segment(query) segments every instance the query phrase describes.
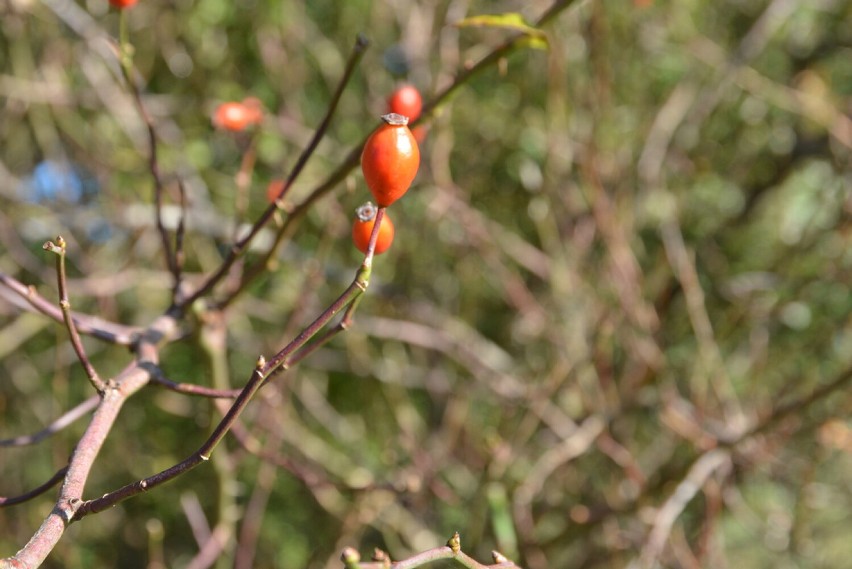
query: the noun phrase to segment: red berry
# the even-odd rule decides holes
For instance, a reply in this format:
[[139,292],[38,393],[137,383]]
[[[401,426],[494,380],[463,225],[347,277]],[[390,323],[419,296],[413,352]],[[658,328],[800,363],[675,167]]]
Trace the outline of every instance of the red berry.
[[286,186],[286,181],[284,180],[277,179],[271,181],[268,185],[266,191],[266,196],[267,202],[271,204],[276,202]]
[[407,118],[398,114],[393,113],[382,116],[384,122],[366,141],[361,157],[361,167],[367,184],[380,207],[389,206],[407,191],[415,177],[419,166],[420,156],[417,142],[407,126]]
[[119,9],[123,9],[131,7],[136,4],[138,0],[109,0],[109,3],[114,7]]
[[[377,212],[377,208],[370,201],[360,206],[356,211],[356,217],[353,224],[352,233],[353,244],[363,253],[367,253],[369,243],[375,222]],[[375,255],[383,253],[391,246],[394,236],[394,227],[386,211],[382,218],[374,250]]]
[[215,127],[234,132],[238,132],[244,130],[250,126],[257,124],[262,120],[262,113],[259,103],[256,99],[250,98],[243,102],[229,102],[221,104],[215,110],[212,121]]
[[418,90],[414,87],[410,85],[403,85],[393,92],[388,101],[388,108],[390,113],[396,113],[408,117],[409,122],[413,122],[420,116],[422,108],[422,98]]

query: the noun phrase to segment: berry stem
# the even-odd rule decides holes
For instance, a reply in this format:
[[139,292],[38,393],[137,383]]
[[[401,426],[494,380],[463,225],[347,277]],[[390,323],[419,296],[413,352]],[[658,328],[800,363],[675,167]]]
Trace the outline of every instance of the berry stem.
[[368,246],[364,261],[362,267],[369,268],[371,267],[376,244],[381,227],[382,221],[385,215],[385,207],[379,207],[376,213]]

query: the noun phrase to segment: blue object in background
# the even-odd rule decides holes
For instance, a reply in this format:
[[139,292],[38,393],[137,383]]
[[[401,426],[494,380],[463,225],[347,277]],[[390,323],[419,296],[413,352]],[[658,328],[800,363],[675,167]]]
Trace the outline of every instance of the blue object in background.
[[98,192],[97,180],[82,169],[69,163],[55,160],[44,160],[36,165],[31,175],[27,177],[22,187],[23,199],[30,202],[39,203],[61,200],[70,203],[77,203]]

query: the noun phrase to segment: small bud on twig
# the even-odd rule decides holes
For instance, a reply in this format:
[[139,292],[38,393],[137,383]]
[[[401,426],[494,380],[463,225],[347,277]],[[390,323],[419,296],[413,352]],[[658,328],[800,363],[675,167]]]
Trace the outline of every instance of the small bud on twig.
[[447,541],[447,546],[451,548],[454,554],[458,554],[461,549],[460,536],[458,532],[455,532],[453,536]]
[[378,562],[382,562],[383,567],[390,567],[392,562],[388,553],[378,548],[375,548],[372,556],[372,560]]
[[345,547],[341,555],[341,560],[347,568],[356,568],[358,563],[360,562],[360,555],[357,550],[351,547]]

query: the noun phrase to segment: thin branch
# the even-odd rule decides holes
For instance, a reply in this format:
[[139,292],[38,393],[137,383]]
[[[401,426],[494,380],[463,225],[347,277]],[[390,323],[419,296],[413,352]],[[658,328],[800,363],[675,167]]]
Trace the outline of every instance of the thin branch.
[[[464,68],[456,77],[451,84],[446,87],[430,101],[424,103],[420,118],[412,123],[412,127],[421,123],[424,118],[428,116],[453,93],[476,75],[488,68],[495,65],[501,60],[523,45],[528,36],[522,32],[510,38],[489,53],[474,65]],[[535,27],[541,27],[547,24],[559,14],[578,0],[559,0],[550,6],[535,22]]]
[[[809,394],[787,404],[776,407],[774,411],[764,418],[754,427],[733,443],[735,444],[768,430],[789,415],[802,413],[814,404],[839,390],[848,388],[848,384],[852,383],[852,365],[843,370],[830,382],[819,387]],[[731,443],[723,441],[728,447]]]
[[159,165],[157,139],[153,121],[142,100],[141,93],[134,76],[135,69],[132,61],[133,47],[129,40],[127,28],[127,10],[121,10],[119,16],[120,33],[119,44],[119,60],[121,69],[140,115],[146,127],[149,156],[148,164],[155,186],[154,197],[156,216],[156,225],[162,244],[167,267],[173,278],[173,295],[178,292],[181,276],[181,265],[178,261],[176,252],[177,248],[173,249],[163,221],[163,201],[164,185]]
[[210,398],[229,399],[235,399],[240,393],[242,389],[217,389],[191,383],[176,382],[168,379],[159,367],[151,364],[143,363],[139,367],[146,367],[151,376],[151,382],[172,391],[179,393]]
[[35,444],[60,431],[88,413],[97,407],[101,396],[95,395],[84,401],[65,413],[45,428],[38,432],[31,435],[24,435],[7,439],[0,439],[0,447],[10,447],[23,446]]
[[212,452],[225,436],[252,398],[263,384],[265,377],[263,370],[265,366],[265,360],[261,357],[247,384],[213,432],[197,451],[184,460],[156,474],[124,486],[99,498],[82,502],[74,514],[74,519],[78,520],[87,515],[99,512],[111,507],[123,501],[161,485],[195,468],[209,459]]
[[15,497],[6,497],[0,496],[0,508],[16,505],[34,498],[44,493],[60,482],[65,475],[69,467],[65,466],[54,474],[48,481],[28,492]]
[[[185,260],[184,242],[185,234],[185,225],[187,205],[186,189],[182,179],[178,178],[177,182],[179,194],[179,203],[180,213],[175,234],[175,246],[174,255],[175,263],[178,275],[182,274]],[[180,293],[180,279],[175,279],[172,297],[176,303],[179,299],[178,296]]]
[[354,313],[357,309],[363,296],[359,294],[349,305],[340,321],[334,327],[330,328],[315,340],[297,351],[289,358],[289,365],[295,365],[313,353],[340,333],[349,329],[354,321]]
[[700,491],[711,475],[729,461],[729,452],[721,449],[713,449],[704,454],[693,464],[685,478],[680,482],[671,495],[658,510],[654,520],[652,529],[642,550],[638,563],[634,562],[629,567],[651,568],[657,560],[671,532],[673,524],[696,494]]
[[68,331],[73,348],[86,373],[89,380],[98,393],[103,394],[106,386],[92,364],[86,353],[70,312],[71,306],[67,289],[67,279],[65,265],[66,243],[60,234],[56,240],[56,244],[49,241],[44,244],[43,248],[52,252],[57,255],[57,279],[60,299],[59,303],[65,325]]

